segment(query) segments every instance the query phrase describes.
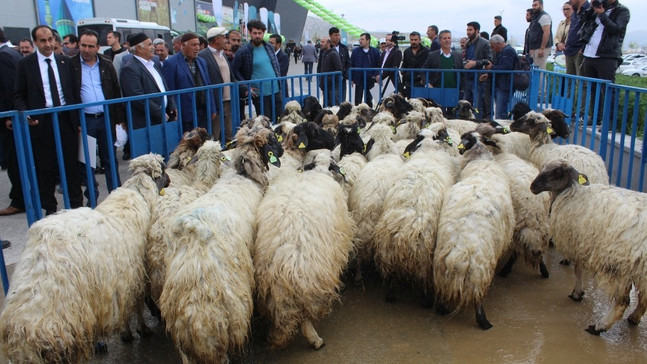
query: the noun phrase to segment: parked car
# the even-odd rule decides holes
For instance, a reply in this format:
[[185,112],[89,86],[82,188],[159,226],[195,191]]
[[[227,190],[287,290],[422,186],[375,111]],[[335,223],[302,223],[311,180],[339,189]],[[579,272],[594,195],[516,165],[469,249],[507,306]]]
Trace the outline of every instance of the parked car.
[[633,53],[629,54],[627,54],[623,56],[623,61],[631,61],[637,59],[647,58],[647,55],[643,54]]
[[647,77],[647,63],[646,63],[634,68],[630,68],[626,69],[621,72],[622,75],[638,77]]
[[618,68],[616,71],[616,74],[623,74],[624,70],[638,68],[642,66],[647,64],[647,57],[643,58],[635,58],[631,60],[627,61],[623,61],[623,62]]

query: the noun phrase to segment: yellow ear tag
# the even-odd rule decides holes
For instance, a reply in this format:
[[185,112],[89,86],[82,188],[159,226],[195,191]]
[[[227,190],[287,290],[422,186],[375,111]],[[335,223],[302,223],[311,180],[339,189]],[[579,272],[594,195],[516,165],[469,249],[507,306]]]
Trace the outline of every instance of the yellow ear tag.
[[187,156],[185,159],[184,163],[187,164],[191,161],[192,157],[191,156]]
[[283,136],[280,134],[276,133],[277,140],[278,142],[282,142],[283,140]]
[[546,131],[549,135],[550,134],[554,133],[554,131],[551,127],[547,127]]
[[339,171],[340,174],[345,176],[345,172],[343,168],[341,167],[340,166]]
[[391,126],[391,129],[394,134],[398,133],[397,132],[396,128],[393,126]]
[[503,133],[505,134],[510,133],[510,130],[506,127],[503,128]]
[[360,134],[362,130],[359,126],[357,129],[357,133]]
[[462,143],[460,144],[459,144],[457,148],[460,150],[461,150],[465,149],[464,145]]
[[578,180],[579,184],[584,185],[588,183],[588,181],[585,176],[584,177],[581,173],[578,178]]
[[275,157],[273,152],[272,151],[268,152],[268,154],[270,163],[275,163],[277,162],[277,158]]
[[429,128],[431,124],[432,123],[426,123],[424,127],[425,128]]
[[306,147],[304,143],[303,142],[299,144],[298,149],[305,149]]
[[297,169],[298,174],[299,173],[303,173],[303,169],[302,168],[298,168],[300,169]]
[[411,152],[407,151],[403,154],[404,158],[410,158],[410,153]]
[[364,143],[363,149],[363,153],[366,153],[367,149],[366,143],[365,145]]
[[164,196],[165,194],[165,190],[163,187],[159,192],[160,196]]

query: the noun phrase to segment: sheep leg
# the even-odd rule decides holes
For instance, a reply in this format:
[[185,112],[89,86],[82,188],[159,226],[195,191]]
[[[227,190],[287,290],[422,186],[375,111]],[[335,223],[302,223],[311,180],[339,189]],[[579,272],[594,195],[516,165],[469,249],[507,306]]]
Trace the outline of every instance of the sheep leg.
[[387,287],[388,285],[387,292],[385,297],[385,301],[389,303],[394,303],[397,301],[396,294],[396,286],[395,279],[391,278],[387,278]]
[[94,343],[94,353],[97,355],[102,355],[107,354],[108,350],[108,348],[106,342],[102,341],[98,341]]
[[493,327],[489,321],[487,320],[486,315],[482,306],[482,304],[478,303],[475,306],[476,316],[476,320],[478,324],[483,330],[487,330]]
[[153,335],[153,331],[147,326],[143,316],[143,307],[140,308],[142,309],[137,310],[137,317],[138,325],[137,332],[140,336],[141,337],[149,337]]
[[543,259],[543,256],[540,256],[539,267],[542,279],[543,278],[549,278],[549,272],[547,268]]
[[433,290],[425,290],[422,292],[420,304],[422,308],[426,309],[430,309],[433,307],[434,303],[434,297]]
[[517,254],[513,252],[507,262],[498,274],[498,276],[505,278],[510,273],[515,262],[517,258]]
[[359,252],[356,258],[356,265],[357,263],[356,269],[356,273],[354,277],[354,285],[357,287],[361,287],[363,282],[362,269],[363,261],[361,257],[361,253],[360,255]]
[[305,319],[301,324],[301,331],[302,333],[310,344],[315,350],[319,350],[325,346],[324,340],[320,338],[314,328],[312,323],[309,319]]
[[618,296],[614,297],[616,302],[615,306],[607,313],[603,319],[594,325],[591,325],[584,330],[593,335],[598,335],[603,332],[607,331],[612,325],[622,317],[624,313],[630,302],[630,298],[629,294],[631,289],[631,285],[630,283],[623,296]]
[[630,316],[627,319],[630,324],[634,325],[638,325],[640,322],[642,317],[647,309],[647,299],[646,301],[645,296],[642,292],[638,292],[638,302],[639,302],[637,306]]
[[442,316],[444,316],[450,313],[451,311],[448,309],[443,301],[439,299],[436,303],[436,313]]
[[582,277],[582,270],[580,266],[576,264],[574,267],[574,272],[576,279],[575,285],[573,290],[571,294],[569,296],[573,301],[577,302],[581,302],[583,298],[584,292],[582,286],[583,288]]

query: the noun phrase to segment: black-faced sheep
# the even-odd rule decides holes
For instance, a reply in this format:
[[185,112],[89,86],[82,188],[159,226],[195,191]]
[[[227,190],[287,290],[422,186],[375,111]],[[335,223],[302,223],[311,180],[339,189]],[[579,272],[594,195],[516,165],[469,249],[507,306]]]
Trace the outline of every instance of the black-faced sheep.
[[423,288],[423,305],[432,302],[431,296],[433,292],[432,263],[435,246],[438,220],[445,192],[454,184],[460,170],[457,158],[451,155],[452,143],[443,125],[435,124],[432,129],[423,129],[418,138],[409,145],[405,152],[406,162],[396,174],[394,186],[388,191],[384,199],[381,216],[376,224],[372,241],[376,265],[382,276],[389,284],[389,290],[386,301],[393,301],[395,297],[394,279],[410,279],[419,287]]
[[302,110],[308,122],[309,121],[312,122],[321,111],[323,109],[317,98],[313,96],[307,96],[303,102],[303,106]]
[[351,251],[354,225],[350,217],[341,187],[330,175],[333,164],[327,149],[308,153],[317,153],[312,164],[301,173],[295,172],[284,174],[271,184],[257,211],[256,223],[258,228],[253,254],[256,279],[257,302],[259,311],[270,323],[269,342],[273,347],[284,346],[300,329],[312,347],[319,350],[325,343],[318,335],[312,324],[331,311],[333,302],[339,298],[338,291],[341,285],[340,276],[347,263]]
[[608,330],[623,314],[630,303],[629,294],[633,284],[638,292],[638,306],[628,318],[629,324],[638,325],[647,307],[647,226],[644,222],[647,218],[647,194],[621,188],[598,184],[589,184],[589,178],[563,159],[557,159],[545,164],[531,186],[532,192],[536,194],[549,190],[551,197],[550,232],[556,248],[572,260],[575,264],[576,284],[570,296],[574,301],[580,301],[583,295],[581,269],[592,271],[600,286],[612,295],[616,305],[601,320],[587,328],[587,332],[596,335]]
[[238,143],[233,160],[234,170],[226,172],[208,192],[181,210],[168,227],[166,238],[168,249],[166,260],[167,267],[165,281],[160,300],[160,309],[168,330],[184,362],[216,363],[228,360],[228,354],[240,351],[249,334],[253,303],[254,277],[251,250],[255,234],[254,222],[257,208],[268,185],[266,174],[268,162],[278,164],[279,146],[271,130],[258,126],[251,129],[241,127],[236,136]]
[[380,111],[384,111],[389,112],[398,120],[402,118],[408,112],[413,110],[413,106],[406,101],[401,95],[397,94],[393,94],[388,96],[383,99],[380,107]]
[[510,126],[510,130],[521,132],[529,135],[531,141],[530,154],[530,162],[534,164],[537,168],[541,168],[545,163],[554,159],[562,158],[568,161],[579,171],[588,175],[592,183],[609,184],[609,176],[604,162],[600,156],[590,149],[577,145],[570,144],[566,145],[559,145],[552,142],[551,136],[554,132],[549,121],[544,115],[534,112],[529,112],[521,118],[513,122]]
[[[439,311],[443,311],[445,305],[451,304],[455,305],[455,311],[469,305],[475,306],[477,324],[485,330],[492,327],[486,317],[482,304],[493,279],[497,262],[510,247],[515,223],[512,201],[510,195],[510,188],[505,174],[481,141],[479,133],[473,132],[464,134],[458,147],[464,153],[463,166],[459,181],[446,192],[439,219],[437,241],[433,264],[434,287],[437,297]],[[466,145],[473,145],[468,151]]]
[[[151,207],[169,181],[161,156],[148,154],[134,159],[129,163],[134,175],[114,191],[95,209],[83,208],[63,211],[36,222],[28,231],[29,238],[12,278],[12,282],[0,319],[0,339],[4,353],[13,363],[75,363],[91,358],[93,343],[121,330],[126,336],[130,335],[129,318],[138,308],[142,308],[145,283],[144,251],[147,231],[151,215]],[[140,316],[141,331],[146,334],[147,330]]]

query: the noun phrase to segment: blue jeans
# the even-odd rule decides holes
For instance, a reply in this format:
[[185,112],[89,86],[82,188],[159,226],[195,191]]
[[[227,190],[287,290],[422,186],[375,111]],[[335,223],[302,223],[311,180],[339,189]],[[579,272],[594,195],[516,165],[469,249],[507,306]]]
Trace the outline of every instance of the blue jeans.
[[[121,185],[118,169],[118,164],[115,151],[115,158],[116,186],[112,180],[112,167],[110,163],[109,156],[106,130],[104,116],[97,118],[86,116],[86,123],[88,135],[96,138],[99,155],[99,160],[101,164],[105,169],[106,184],[109,193]],[[83,185],[88,186],[87,181],[87,175],[85,171],[85,166],[81,163],[81,180]],[[99,195],[98,184],[94,175],[94,168],[93,170],[93,181],[95,188],[95,196],[97,199]],[[89,190],[86,188],[84,194],[89,200]],[[89,153],[93,153],[96,151],[89,151]]]
[[510,90],[502,90],[497,87],[495,94],[496,111],[495,116],[496,119],[508,119],[508,108],[510,97]]

